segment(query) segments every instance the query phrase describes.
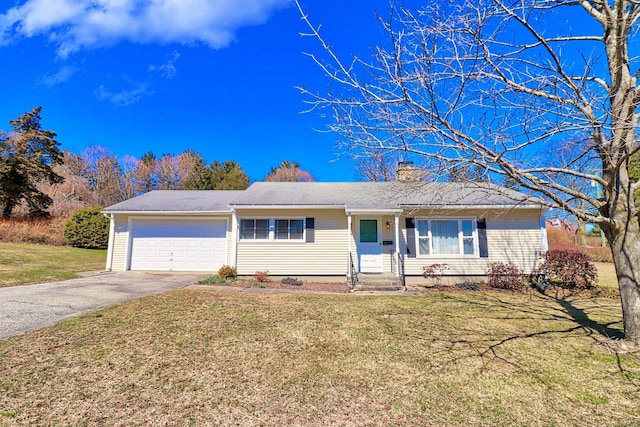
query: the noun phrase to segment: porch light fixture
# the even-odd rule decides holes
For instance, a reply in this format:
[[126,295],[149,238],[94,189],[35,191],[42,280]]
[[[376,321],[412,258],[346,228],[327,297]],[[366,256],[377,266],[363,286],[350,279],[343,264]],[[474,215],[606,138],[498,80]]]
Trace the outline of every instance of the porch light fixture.
[[386,230],[390,230],[391,228],[391,226],[390,221],[386,221]]

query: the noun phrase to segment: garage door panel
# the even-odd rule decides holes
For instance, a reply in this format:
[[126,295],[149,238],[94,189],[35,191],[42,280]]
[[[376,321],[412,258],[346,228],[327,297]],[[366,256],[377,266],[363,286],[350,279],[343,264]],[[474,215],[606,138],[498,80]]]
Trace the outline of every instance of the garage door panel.
[[225,220],[206,221],[198,220],[184,221],[138,220],[133,224],[131,259],[130,270],[183,271],[215,271],[225,263],[227,247],[227,224]]

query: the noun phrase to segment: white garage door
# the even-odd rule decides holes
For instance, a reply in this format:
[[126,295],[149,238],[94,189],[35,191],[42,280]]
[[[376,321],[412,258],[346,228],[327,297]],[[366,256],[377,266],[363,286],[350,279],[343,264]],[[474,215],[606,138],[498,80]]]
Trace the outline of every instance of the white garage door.
[[131,270],[166,271],[216,271],[225,263],[227,242],[226,238],[227,222],[223,220],[212,221],[192,220],[135,220],[132,227]]

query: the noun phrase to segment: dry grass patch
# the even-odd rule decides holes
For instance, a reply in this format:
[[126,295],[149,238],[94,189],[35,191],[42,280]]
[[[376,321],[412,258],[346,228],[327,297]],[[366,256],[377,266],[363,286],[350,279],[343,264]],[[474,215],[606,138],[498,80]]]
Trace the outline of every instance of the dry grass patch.
[[49,282],[77,277],[76,273],[84,271],[105,270],[106,251],[100,250],[91,250],[67,247],[26,244],[0,243],[0,287]]
[[215,290],[191,290],[186,289],[144,299],[77,318],[40,331],[0,342],[0,424],[63,425],[407,425],[529,425],[637,425],[640,421],[640,359],[638,353],[614,353],[606,336],[619,336],[621,325],[619,304],[610,300],[555,300],[545,296],[490,292],[436,292],[421,296],[252,294]]
[[9,243],[26,243],[61,246],[66,245],[63,235],[63,230],[67,219],[60,217],[54,217],[50,218],[33,220],[29,219],[12,218],[8,219],[0,219],[0,242]]
[[618,289],[618,285],[616,273],[614,263],[609,263],[595,262],[592,264],[596,267],[598,274],[599,285],[605,287],[614,289]]

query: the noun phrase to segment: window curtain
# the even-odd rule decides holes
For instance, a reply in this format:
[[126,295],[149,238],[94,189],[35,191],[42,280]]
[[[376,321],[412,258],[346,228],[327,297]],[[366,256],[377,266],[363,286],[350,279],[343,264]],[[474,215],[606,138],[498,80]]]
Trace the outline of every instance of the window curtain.
[[459,254],[460,251],[458,237],[458,221],[451,221],[433,220],[431,223],[431,228],[433,239],[433,244],[434,254]]

